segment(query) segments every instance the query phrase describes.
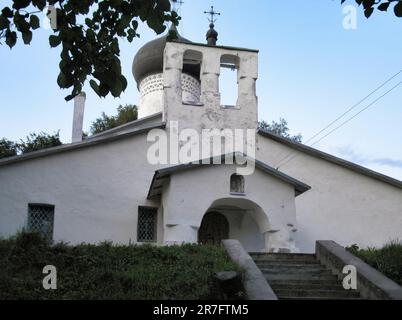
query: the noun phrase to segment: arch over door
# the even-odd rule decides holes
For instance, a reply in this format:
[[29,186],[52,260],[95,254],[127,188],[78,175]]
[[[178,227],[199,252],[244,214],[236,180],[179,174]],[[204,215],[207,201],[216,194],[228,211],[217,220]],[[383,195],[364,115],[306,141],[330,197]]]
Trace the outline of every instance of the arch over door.
[[202,244],[220,245],[221,241],[229,238],[229,223],[225,216],[220,213],[216,212],[210,212],[205,215],[202,221],[198,234],[198,242]]

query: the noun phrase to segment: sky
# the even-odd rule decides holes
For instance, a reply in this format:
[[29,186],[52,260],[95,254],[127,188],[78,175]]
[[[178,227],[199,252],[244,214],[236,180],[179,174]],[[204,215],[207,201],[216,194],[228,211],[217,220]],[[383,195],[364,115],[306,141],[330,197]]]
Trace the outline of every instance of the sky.
[[[203,12],[213,5],[221,14],[216,23],[220,45],[244,47],[259,50],[259,78],[257,84],[257,92],[259,100],[259,118],[269,122],[283,118],[287,120],[292,134],[301,134],[306,141],[402,69],[402,19],[394,16],[392,12],[387,13],[375,12],[369,20],[365,18],[360,7],[357,11],[356,29],[344,29],[345,14],[339,0],[274,1],[270,0],[184,0],[181,10],[182,19],[179,29],[181,35],[195,42],[205,43],[205,35],[209,23]],[[32,132],[60,132],[61,140],[67,144],[71,138],[73,102],[65,102],[64,97],[69,94],[68,90],[61,90],[56,83],[60,49],[50,49],[47,38],[52,32],[41,27],[34,34],[34,38],[30,46],[19,44],[11,50],[5,45],[0,46],[0,136],[16,141]],[[402,174],[402,85],[387,93],[393,87],[402,80],[401,73],[325,132],[328,132],[378,99],[373,105],[314,146],[319,149],[401,180]],[[85,89],[87,96],[84,124],[84,130],[89,131],[90,124],[104,112],[109,115],[114,115],[119,104],[137,104],[139,100],[137,88],[131,72],[133,58],[140,47],[158,36],[144,25],[139,26],[140,37],[131,42],[121,40],[121,57],[123,72],[128,80],[128,87],[120,98],[99,98],[87,85]],[[226,75],[222,80],[223,99],[232,100],[233,84]],[[349,0],[345,5],[351,5],[355,1]]]

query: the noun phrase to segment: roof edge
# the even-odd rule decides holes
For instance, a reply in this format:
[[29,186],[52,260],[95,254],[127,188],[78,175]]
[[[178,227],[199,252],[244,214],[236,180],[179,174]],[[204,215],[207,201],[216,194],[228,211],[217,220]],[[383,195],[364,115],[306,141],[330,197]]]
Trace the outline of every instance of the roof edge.
[[402,181],[372,170],[365,167],[344,159],[334,156],[330,154],[300,143],[285,138],[271,132],[266,131],[262,129],[258,129],[258,133],[265,137],[269,138],[275,141],[286,145],[301,152],[305,153],[318,158],[325,160],[369,177],[391,185],[400,189],[402,189]]
[[111,129],[106,130],[97,134],[92,135],[88,137],[87,136],[87,140],[92,140],[96,138],[116,132],[122,129],[136,125],[139,125],[150,120],[152,120],[162,116],[162,112],[158,112],[149,116],[132,121],[113,128]]
[[[263,162],[256,159],[250,157],[243,153],[237,152],[232,152],[234,153],[225,154],[205,159],[200,159],[190,163],[186,164],[181,164],[174,166],[163,168],[156,171],[153,177],[149,190],[148,194],[147,199],[153,199],[152,191],[157,180],[160,180],[166,178],[175,173],[193,169],[194,168],[201,168],[205,166],[210,166],[215,164],[214,160],[217,159],[222,163],[216,165],[225,165],[224,159],[228,156],[242,156],[247,160],[255,163],[256,167],[260,169],[266,173],[271,175],[281,180],[286,183],[293,185],[295,189],[295,196],[298,196],[312,188],[310,186],[268,165]],[[236,164],[235,162],[232,164]]]
[[60,146],[44,149],[20,155],[6,158],[0,160],[0,167],[17,163],[33,159],[43,158],[44,157],[57,154],[80,149],[97,145],[104,143],[111,142],[137,135],[148,132],[149,130],[156,129],[163,129],[167,125],[163,122],[150,126],[116,135],[95,138],[90,140],[85,140],[81,142],[76,143],[66,144]]
[[191,46],[192,45],[202,47],[215,48],[228,50],[235,51],[244,51],[256,53],[260,53],[258,49],[251,49],[247,48],[230,46],[218,45],[209,45],[207,44],[194,42],[188,43],[183,42],[179,41],[169,41],[169,43],[176,43],[183,44]]

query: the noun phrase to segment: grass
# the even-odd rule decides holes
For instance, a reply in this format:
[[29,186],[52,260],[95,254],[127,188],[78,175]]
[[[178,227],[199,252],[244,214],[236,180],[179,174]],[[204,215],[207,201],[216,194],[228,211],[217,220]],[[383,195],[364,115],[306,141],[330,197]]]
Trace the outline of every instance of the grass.
[[[143,246],[116,246],[109,243],[102,243],[98,245],[83,244],[76,246],[72,246],[62,243],[50,245],[37,234],[22,233],[12,238],[0,241],[0,299],[134,299],[138,300],[153,299],[185,300],[190,299],[221,299],[223,296],[214,280],[214,273],[220,271],[238,270],[237,266],[228,257],[222,248],[211,246],[188,245],[167,247]],[[45,265],[54,265],[57,269],[57,290],[43,290],[42,281],[45,276],[42,272]]]
[[376,248],[370,247],[366,249],[361,249],[356,244],[346,249],[373,267],[385,275],[399,284],[402,285],[402,241],[395,240],[387,244],[381,248]]

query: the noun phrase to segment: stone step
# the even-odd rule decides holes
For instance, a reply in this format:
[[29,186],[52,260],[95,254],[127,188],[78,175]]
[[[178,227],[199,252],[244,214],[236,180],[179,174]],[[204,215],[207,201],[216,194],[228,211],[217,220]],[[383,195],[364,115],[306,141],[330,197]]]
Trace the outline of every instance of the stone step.
[[319,272],[330,271],[330,270],[323,266],[318,264],[319,265],[291,265],[293,264],[285,265],[280,265],[262,264],[258,263],[257,265],[261,270],[265,270],[280,271],[287,273],[296,272],[305,272],[309,273],[314,272]]
[[317,261],[309,261],[305,262],[297,261],[279,260],[277,261],[258,261],[256,262],[257,266],[262,267],[266,266],[273,267],[296,267],[300,268],[307,267],[315,267],[320,266],[325,267],[322,265]]
[[300,281],[279,281],[276,283],[272,283],[272,280],[270,284],[270,285],[274,291],[277,290],[344,290],[342,285],[339,283],[335,281],[316,281],[319,283],[314,283],[308,282],[300,283]]
[[357,291],[335,290],[274,290],[275,293],[279,298],[284,297],[301,297],[305,298],[312,297],[317,297],[337,299],[348,298],[359,298],[361,294]]
[[318,297],[320,296],[314,297],[301,297],[285,296],[281,296],[283,297],[278,297],[279,300],[364,300],[363,298],[359,297],[344,297],[340,298],[324,297]]
[[359,291],[348,291],[343,288],[341,282],[333,272],[320,263],[314,254],[267,253],[250,253],[254,261],[280,300],[340,300],[361,299]]
[[339,280],[335,277],[334,277],[329,280],[314,279],[306,280],[272,280],[268,283],[272,286],[281,285],[292,285],[298,286],[319,285],[325,285],[332,286],[341,285],[341,281]]
[[316,256],[313,254],[301,254],[279,253],[250,253],[250,254],[254,261],[265,261],[282,260],[295,261],[295,260],[308,262],[309,261],[317,261]]
[[269,284],[271,281],[275,281],[277,280],[290,282],[288,281],[301,281],[299,280],[306,281],[334,281],[337,279],[335,275],[329,274],[324,274],[320,275],[312,274],[305,274],[301,273],[297,274],[275,274],[263,273]]
[[317,275],[333,275],[332,271],[328,269],[326,269],[320,266],[318,267],[295,268],[291,267],[284,268],[278,267],[260,267],[259,265],[260,270],[265,274],[296,274]]

